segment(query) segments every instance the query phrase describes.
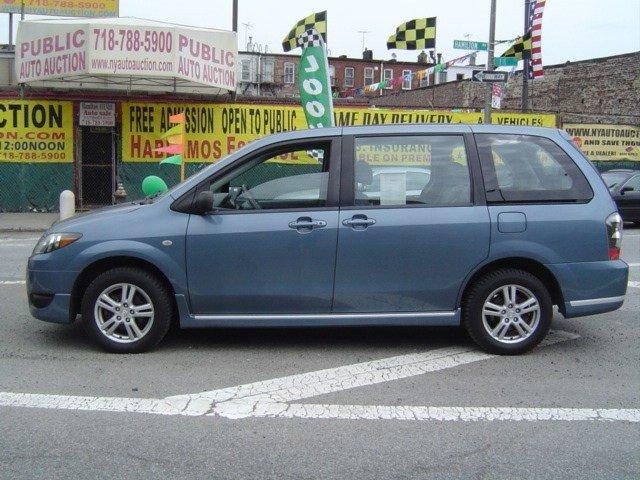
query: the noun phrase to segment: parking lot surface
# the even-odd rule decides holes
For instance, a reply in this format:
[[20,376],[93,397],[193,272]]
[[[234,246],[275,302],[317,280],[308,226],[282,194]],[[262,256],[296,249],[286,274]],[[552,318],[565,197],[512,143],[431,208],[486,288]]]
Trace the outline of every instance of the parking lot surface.
[[24,279],[25,262],[38,237],[32,233],[0,234],[0,478],[67,477],[278,478],[639,478],[640,470],[640,228],[625,229],[622,256],[630,265],[629,287],[623,308],[616,312],[566,321],[557,313],[549,340],[529,354],[517,357],[500,357],[481,353],[459,328],[376,328],[171,331],[159,348],[144,355],[113,355],[97,350],[78,325],[62,326],[46,324],[30,317],[26,303]]

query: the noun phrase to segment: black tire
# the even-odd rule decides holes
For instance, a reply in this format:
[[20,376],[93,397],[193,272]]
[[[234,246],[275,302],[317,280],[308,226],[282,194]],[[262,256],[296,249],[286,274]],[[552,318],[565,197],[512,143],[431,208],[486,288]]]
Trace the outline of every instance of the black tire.
[[[550,328],[553,314],[553,305],[551,297],[546,287],[535,275],[522,270],[506,268],[488,273],[474,282],[463,301],[462,318],[462,323],[472,339],[484,350],[491,353],[506,355],[514,355],[521,354],[530,350],[540,343],[546,336]],[[494,291],[506,285],[515,285],[523,287],[533,294],[538,301],[540,309],[537,324],[528,337],[520,340],[516,343],[505,343],[494,338],[485,327],[483,321],[483,310],[485,302]],[[512,330],[516,326],[512,323]]]
[[[165,336],[172,322],[174,314],[170,294],[162,281],[152,274],[142,269],[129,267],[119,267],[104,272],[96,277],[88,286],[82,299],[81,311],[83,321],[90,335],[101,347],[110,352],[117,353],[140,353],[155,347]],[[103,333],[94,314],[95,305],[101,293],[110,287],[120,283],[127,283],[135,286],[143,291],[150,299],[153,309],[153,321],[147,332],[140,338],[128,343],[124,343],[114,340]]]

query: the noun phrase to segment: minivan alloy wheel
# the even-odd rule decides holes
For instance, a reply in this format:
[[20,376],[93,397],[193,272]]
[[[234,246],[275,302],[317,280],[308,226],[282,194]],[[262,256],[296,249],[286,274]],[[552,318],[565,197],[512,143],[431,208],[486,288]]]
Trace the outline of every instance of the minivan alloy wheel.
[[521,342],[528,338],[537,328],[540,318],[540,303],[534,294],[528,289],[520,285],[508,284],[495,289],[485,300],[482,311],[482,324],[491,337],[499,342],[512,344]]
[[131,343],[140,340],[151,330],[154,319],[154,306],[148,294],[141,287],[128,283],[118,283],[108,287],[102,291],[95,302],[94,309],[94,320],[101,333],[111,340],[120,343]]

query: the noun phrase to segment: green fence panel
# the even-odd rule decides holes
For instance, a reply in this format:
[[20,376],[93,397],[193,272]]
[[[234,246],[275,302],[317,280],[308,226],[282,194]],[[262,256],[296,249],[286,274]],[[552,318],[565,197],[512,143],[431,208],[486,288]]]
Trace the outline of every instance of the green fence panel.
[[[137,200],[144,197],[141,187],[143,179],[149,175],[156,175],[163,179],[170,188],[179,182],[179,167],[175,165],[162,165],[151,163],[126,162],[120,165],[119,178],[127,192],[127,201]],[[282,177],[301,174],[318,172],[318,165],[307,164],[264,163],[253,168],[239,176],[233,184],[245,184],[250,188],[260,183]],[[210,164],[206,163],[186,163],[186,176],[191,176]]]
[[620,169],[622,168],[627,169],[640,170],[640,162],[632,160],[622,160],[614,161],[610,160],[604,161],[599,161],[595,160],[597,161],[592,161],[601,173],[613,169]]
[[[66,189],[73,190],[74,186],[73,176],[74,172],[73,163],[6,163],[0,164],[0,212],[58,211],[58,198],[61,191]],[[126,162],[119,165],[118,175],[127,192],[127,200],[136,200],[144,197],[141,188],[142,180],[149,175],[157,175],[164,179],[169,188],[179,182],[179,168],[174,165],[160,165],[156,163],[144,163]],[[294,174],[317,172],[317,165],[298,165],[267,163],[244,174],[238,180],[250,186],[255,185],[257,181],[265,181]],[[619,161],[593,161],[600,172],[618,168],[640,169],[640,162],[628,160]],[[205,163],[187,163],[186,173],[189,177],[210,164]]]
[[2,162],[0,166],[0,211],[9,212],[44,211],[57,211],[59,207],[59,195],[62,190],[74,190],[74,172],[72,163],[8,163]]

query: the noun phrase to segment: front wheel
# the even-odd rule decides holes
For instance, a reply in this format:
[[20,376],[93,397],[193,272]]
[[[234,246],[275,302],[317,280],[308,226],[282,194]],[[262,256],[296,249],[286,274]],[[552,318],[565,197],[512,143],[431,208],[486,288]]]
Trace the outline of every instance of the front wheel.
[[106,350],[116,353],[137,353],[145,351],[157,345],[166,334],[171,323],[173,311],[169,293],[164,285],[156,276],[137,268],[122,267],[109,270],[97,276],[90,284],[85,292],[82,303],[82,317],[92,337]]
[[514,269],[501,269],[485,275],[473,284],[464,302],[462,323],[472,338],[481,348],[492,353],[511,355],[523,353],[533,348],[542,341],[550,328],[553,312],[552,298],[544,285],[537,277],[525,271]]

